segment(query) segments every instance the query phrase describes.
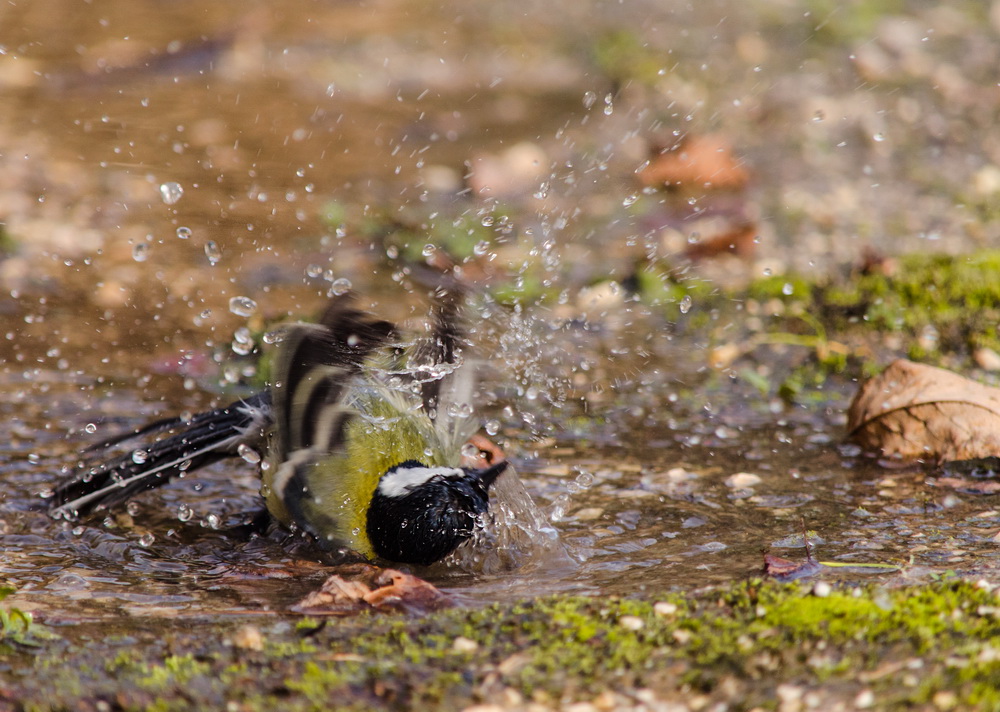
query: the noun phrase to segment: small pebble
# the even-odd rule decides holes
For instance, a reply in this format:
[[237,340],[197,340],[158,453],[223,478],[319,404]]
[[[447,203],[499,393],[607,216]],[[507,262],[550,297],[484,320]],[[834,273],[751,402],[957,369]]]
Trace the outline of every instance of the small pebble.
[[654,613],[657,615],[666,617],[675,615],[678,611],[678,607],[676,604],[668,602],[656,602],[653,607]]
[[976,349],[973,353],[973,358],[978,367],[987,371],[1000,371],[1000,355],[993,349],[986,347]]
[[751,473],[741,472],[732,475],[726,478],[725,483],[728,487],[735,489],[740,489],[754,487],[762,481],[761,476]]
[[673,638],[678,644],[683,645],[687,643],[691,640],[693,634],[689,631],[684,629],[678,629],[673,632],[672,635]]
[[479,649],[479,644],[475,641],[463,636],[458,636],[453,640],[452,648],[455,652],[466,653],[471,653]]
[[252,625],[244,625],[233,634],[232,643],[236,648],[245,650],[262,651],[264,646],[264,640],[259,628]]
[[935,693],[932,699],[933,704],[940,710],[950,710],[956,707],[957,701],[956,695],[952,692],[942,690]]
[[642,619],[635,616],[624,616],[619,619],[620,625],[628,630],[637,631],[644,627],[644,623]]

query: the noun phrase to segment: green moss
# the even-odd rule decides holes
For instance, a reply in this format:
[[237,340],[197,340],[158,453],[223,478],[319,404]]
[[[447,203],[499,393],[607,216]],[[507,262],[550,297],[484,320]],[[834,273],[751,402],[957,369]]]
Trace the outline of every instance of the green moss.
[[[953,694],[960,709],[992,709],[996,703],[1000,656],[994,642],[1000,635],[1000,601],[996,594],[955,579],[926,586],[892,589],[835,587],[825,596],[812,595],[809,585],[784,585],[756,580],[684,597],[663,595],[648,599],[554,596],[475,609],[451,609],[420,618],[363,617],[268,631],[265,651],[241,650],[221,643],[232,638],[235,623],[199,625],[190,637],[152,632],[150,644],[136,645],[135,639],[85,640],[66,655],[53,653],[52,665],[37,664],[30,675],[2,679],[7,695],[36,701],[34,709],[69,709],[80,699],[116,699],[123,710],[215,708],[310,710],[337,704],[338,709],[456,709],[489,700],[501,687],[526,700],[587,701],[602,692],[648,689],[667,700],[697,692],[719,701],[739,699],[743,707],[770,706],[776,685],[788,683],[853,700],[860,677],[876,696],[878,709],[924,705],[942,693]],[[91,667],[87,662],[99,654],[107,656],[108,665]],[[913,675],[875,673],[887,669],[919,671]]]
[[927,357],[944,348],[951,350],[984,346],[1000,348],[995,326],[1000,316],[1000,251],[986,250],[970,255],[905,255],[899,258],[899,266],[889,275],[874,273],[859,276],[847,282],[825,287],[816,299],[830,319],[840,326],[862,323],[874,329],[922,335],[921,344],[911,344],[911,355]]
[[[56,635],[34,622],[32,614],[16,607],[0,608],[0,649],[30,649],[41,645],[45,642],[58,639]],[[16,591],[13,587],[6,586],[0,586],[0,602]]]
[[191,654],[179,656],[175,655],[167,656],[160,665],[151,666],[142,674],[137,682],[140,686],[155,690],[163,690],[175,686],[182,685],[197,677],[205,675],[211,669],[209,663],[196,660]]

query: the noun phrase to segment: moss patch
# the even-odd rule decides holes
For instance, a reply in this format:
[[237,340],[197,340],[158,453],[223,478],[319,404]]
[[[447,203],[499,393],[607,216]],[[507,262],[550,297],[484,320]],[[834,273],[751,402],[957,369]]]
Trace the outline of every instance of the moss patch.
[[260,623],[262,646],[240,647],[236,631],[243,622],[205,623],[180,636],[167,621],[137,636],[99,638],[82,626],[75,632],[80,641],[33,657],[13,658],[2,679],[6,695],[33,710],[78,709],[112,701],[118,710],[206,708],[306,710],[337,704],[337,709],[457,709],[483,701],[513,708],[531,701],[553,708],[575,701],[595,701],[628,707],[643,699],[738,703],[741,708],[772,707],[777,694],[811,694],[825,704],[850,703],[861,694],[877,709],[900,709],[932,703],[957,705],[963,709],[992,709],[1000,700],[997,683],[1000,666],[1000,600],[994,592],[960,581],[896,590],[845,588],[814,594],[808,586],[751,581],[689,597],[669,595],[650,600],[558,596],[476,609],[453,609],[422,618],[375,617],[347,620]]

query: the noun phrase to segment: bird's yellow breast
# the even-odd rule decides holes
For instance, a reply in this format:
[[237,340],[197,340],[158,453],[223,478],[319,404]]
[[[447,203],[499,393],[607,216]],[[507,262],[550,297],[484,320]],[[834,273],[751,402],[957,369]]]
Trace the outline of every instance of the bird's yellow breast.
[[[283,479],[281,463],[273,463],[264,476],[267,507],[273,516],[287,525],[303,525],[320,539],[325,539],[334,547],[346,546],[372,559],[374,555],[367,533],[367,512],[379,480],[387,470],[408,460],[415,460],[430,466],[453,464],[447,462],[431,422],[423,412],[400,411],[383,399],[373,398],[357,403],[360,412],[347,423],[342,446],[330,452],[291,453],[290,460],[301,457],[297,471],[304,475],[306,490],[304,498],[299,487],[289,485],[287,468]],[[292,513],[298,511],[305,522],[297,521]]]

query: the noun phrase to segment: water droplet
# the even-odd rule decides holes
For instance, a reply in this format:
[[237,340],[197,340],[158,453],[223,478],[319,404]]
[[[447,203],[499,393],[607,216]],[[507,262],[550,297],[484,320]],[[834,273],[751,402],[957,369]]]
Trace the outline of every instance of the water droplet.
[[603,111],[604,115],[612,115],[614,110],[613,103],[613,95],[609,93],[605,96],[604,101],[605,105]]
[[219,516],[215,514],[210,514],[205,518],[205,523],[208,528],[214,529],[218,529],[221,525],[221,521]]
[[345,294],[351,290],[352,286],[352,282],[346,278],[339,278],[332,281],[329,291],[330,294],[334,296],[340,296]]
[[589,109],[596,103],[597,99],[597,94],[592,91],[586,91],[583,96],[583,106],[588,109]]
[[259,452],[245,443],[240,443],[237,450],[240,457],[245,461],[252,464],[258,464],[261,460],[261,456]]
[[687,314],[690,310],[693,304],[693,298],[689,295],[685,295],[680,301],[678,307],[682,314]]
[[135,262],[143,262],[148,259],[149,251],[149,244],[144,242],[134,244],[132,251],[132,256]]
[[581,472],[575,479],[575,483],[582,489],[586,489],[593,485],[595,479],[594,475],[588,472]]
[[471,405],[467,403],[450,403],[447,408],[447,414],[452,417],[468,417],[472,415],[473,410]]
[[310,278],[315,279],[320,277],[323,273],[323,267],[318,264],[310,264],[306,269],[306,275]]
[[495,436],[499,432],[501,425],[500,420],[492,419],[486,422],[485,427],[486,432],[491,436]]
[[488,252],[489,248],[489,242],[484,240],[477,242],[473,249],[474,256],[480,257],[484,256]]
[[460,452],[463,458],[478,458],[480,452],[478,447],[471,443],[465,443],[462,447]]
[[173,182],[165,182],[159,186],[159,189],[161,196],[163,202],[168,205],[172,205],[177,203],[183,195],[183,188],[179,183]]
[[239,355],[248,355],[253,349],[253,339],[250,330],[244,326],[235,331],[233,341],[231,347],[234,352]]
[[211,240],[205,243],[204,249],[206,256],[210,264],[214,266],[221,260],[222,256],[221,250],[216,242]]
[[138,542],[140,546],[144,547],[150,547],[155,542],[155,538],[153,534],[147,532],[140,536]]
[[326,89],[326,95],[329,97],[333,97],[336,92],[336,87],[335,83],[329,83]]
[[790,283],[785,283],[782,288],[782,293],[787,296],[792,295],[794,291],[794,286]]
[[97,428],[96,424],[92,423],[88,423],[85,427],[84,429],[88,434],[92,434],[96,432]]
[[134,502],[129,502],[126,506],[126,512],[131,516],[136,516],[140,513],[141,509],[140,505],[138,503],[133,501]]
[[639,196],[636,194],[631,194],[625,198],[622,202],[623,207],[628,207],[635,204],[637,201]]
[[265,344],[271,345],[279,343],[283,341],[285,337],[285,329],[275,329],[267,332],[263,335],[262,339]]
[[493,215],[486,215],[482,217],[481,224],[485,227],[490,227],[494,225],[495,219]]
[[882,142],[886,140],[886,136],[883,132],[878,132],[873,135],[873,140],[877,142]]
[[432,244],[426,244],[422,250],[422,255],[425,257],[429,257],[433,256],[436,250],[436,246]]
[[818,123],[824,121],[825,117],[825,112],[821,110],[816,110],[813,116],[813,121]]
[[132,461],[136,464],[144,464],[148,459],[148,454],[145,450],[137,449],[132,452],[131,457]]
[[258,305],[253,299],[243,296],[237,296],[230,299],[229,304],[229,310],[235,315],[243,317],[250,317],[256,312]]
[[179,504],[177,512],[177,518],[182,522],[186,522],[192,519],[193,515],[193,511],[190,507],[185,504]]
[[550,187],[548,182],[544,182],[540,184],[540,185],[538,190],[534,193],[534,197],[539,200],[542,200],[548,197]]
[[190,227],[182,226],[176,229],[176,234],[179,239],[188,239],[192,236],[193,232]]

